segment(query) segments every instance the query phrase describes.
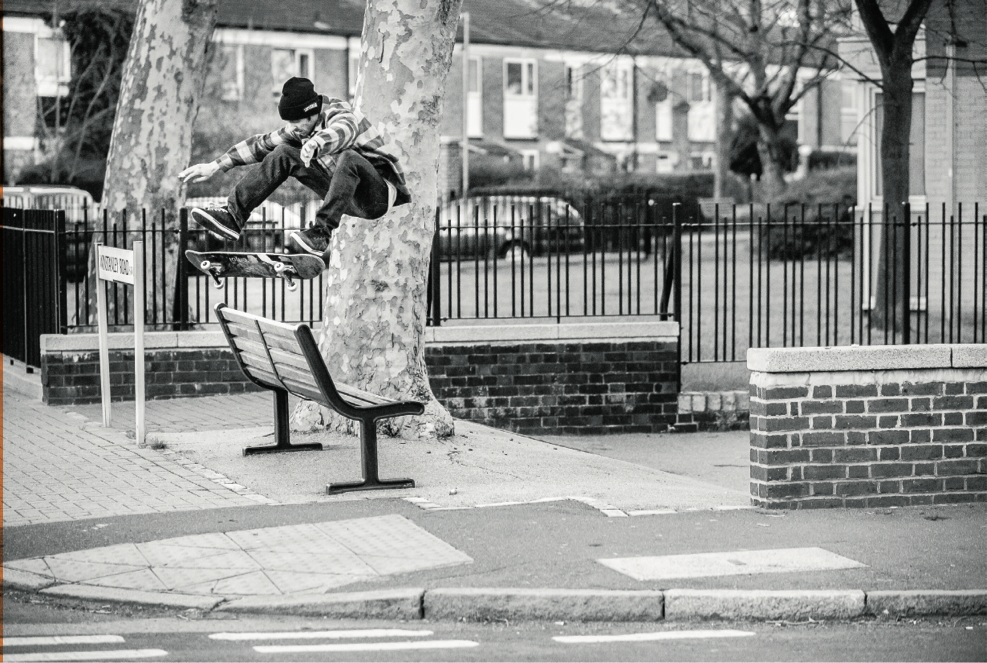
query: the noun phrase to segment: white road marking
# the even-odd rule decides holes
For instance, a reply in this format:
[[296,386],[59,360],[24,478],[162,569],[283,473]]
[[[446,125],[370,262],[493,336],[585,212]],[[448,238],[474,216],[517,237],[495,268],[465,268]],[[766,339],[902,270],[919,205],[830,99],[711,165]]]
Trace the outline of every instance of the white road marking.
[[666,580],[670,579],[785,572],[801,572],[819,570],[860,568],[866,565],[819,548],[799,548],[768,550],[674,555],[664,556],[599,559],[598,562],[614,570],[638,580]]
[[320,638],[329,639],[362,638],[395,637],[425,637],[433,635],[433,631],[423,630],[375,629],[359,630],[317,631],[241,633],[222,633],[210,634],[208,638],[216,640],[237,641],[267,639],[316,639]]
[[749,637],[757,634],[753,632],[730,630],[698,630],[696,631],[676,631],[629,634],[617,635],[581,636],[557,636],[552,639],[558,642],[569,644],[580,644],[667,640],[727,638],[740,637]]
[[389,651],[435,649],[451,649],[476,647],[480,644],[474,641],[456,640],[445,641],[437,640],[433,641],[415,642],[411,641],[399,642],[359,643],[312,645],[256,646],[253,649],[259,653],[285,654],[290,653],[325,652]]
[[30,653],[20,654],[3,654],[2,661],[7,662],[37,662],[60,661],[88,661],[129,660],[166,656],[169,652],[159,649],[141,649],[137,650],[91,651]]
[[39,636],[5,637],[1,641],[3,647],[26,646],[45,646],[79,644],[101,644],[120,643],[124,642],[124,637],[116,635],[78,635],[76,636]]

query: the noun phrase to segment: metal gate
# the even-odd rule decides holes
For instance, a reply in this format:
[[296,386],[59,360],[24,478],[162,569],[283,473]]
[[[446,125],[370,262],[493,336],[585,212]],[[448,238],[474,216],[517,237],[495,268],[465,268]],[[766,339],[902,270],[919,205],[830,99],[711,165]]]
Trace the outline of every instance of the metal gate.
[[61,269],[65,262],[65,211],[41,210],[25,210],[4,208],[2,234],[3,281],[3,327],[2,350],[5,357],[22,361],[30,367],[41,367],[40,339],[42,334],[66,333],[67,329],[64,282],[61,276]]

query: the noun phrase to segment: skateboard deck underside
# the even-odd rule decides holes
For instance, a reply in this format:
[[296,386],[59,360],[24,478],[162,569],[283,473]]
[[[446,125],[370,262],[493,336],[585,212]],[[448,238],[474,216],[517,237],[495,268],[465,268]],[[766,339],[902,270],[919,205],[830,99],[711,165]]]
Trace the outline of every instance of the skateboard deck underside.
[[[204,273],[224,278],[239,277],[254,277],[261,278],[287,276],[300,279],[311,279],[321,274],[325,267],[321,259],[314,256],[290,254],[275,254],[232,252],[200,252],[189,250],[185,255],[191,263]],[[285,266],[284,272],[279,272],[275,267],[279,263]],[[204,268],[202,263],[209,263],[209,267]]]

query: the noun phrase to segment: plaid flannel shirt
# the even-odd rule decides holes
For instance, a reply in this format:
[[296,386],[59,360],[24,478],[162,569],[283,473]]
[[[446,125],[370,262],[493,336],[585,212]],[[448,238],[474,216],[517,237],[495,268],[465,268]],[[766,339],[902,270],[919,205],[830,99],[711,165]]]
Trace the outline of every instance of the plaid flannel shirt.
[[310,140],[316,143],[316,156],[311,163],[321,165],[331,178],[336,169],[336,155],[351,148],[363,156],[389,181],[398,189],[398,203],[410,201],[410,193],[406,185],[405,177],[396,157],[387,151],[384,139],[365,116],[355,110],[346,102],[323,95],[323,102],[319,119],[312,134],[302,139],[296,136],[289,125],[271,133],[254,135],[235,145],[215,161],[223,172],[241,166],[260,162],[280,144],[286,144],[300,148]]

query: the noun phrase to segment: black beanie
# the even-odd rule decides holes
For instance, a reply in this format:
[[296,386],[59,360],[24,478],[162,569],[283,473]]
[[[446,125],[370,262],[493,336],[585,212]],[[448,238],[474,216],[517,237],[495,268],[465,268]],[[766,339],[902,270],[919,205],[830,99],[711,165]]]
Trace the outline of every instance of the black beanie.
[[288,121],[300,120],[320,112],[322,105],[322,96],[316,93],[312,82],[306,78],[292,77],[283,86],[281,98],[278,105],[278,109],[281,119]]

